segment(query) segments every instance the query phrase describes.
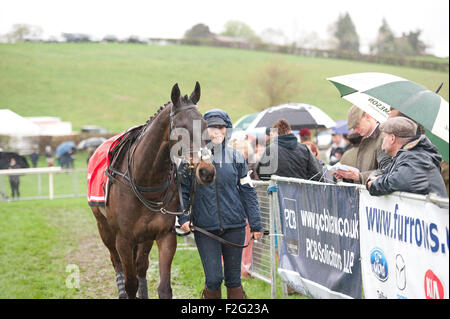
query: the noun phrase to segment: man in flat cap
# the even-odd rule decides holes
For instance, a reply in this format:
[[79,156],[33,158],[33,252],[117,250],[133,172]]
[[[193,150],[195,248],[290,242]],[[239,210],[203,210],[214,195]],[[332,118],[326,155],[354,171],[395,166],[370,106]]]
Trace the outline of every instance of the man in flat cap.
[[[450,192],[449,179],[449,163],[443,160],[442,159],[441,166],[441,174],[443,178],[446,187],[447,195],[448,197]],[[389,118],[391,118],[399,116],[406,117],[412,120],[412,119],[403,113],[396,109],[391,106],[391,108],[389,114]],[[415,121],[416,125],[417,123],[417,128],[416,135],[425,134],[426,132],[424,126],[419,123]]]
[[380,125],[380,129],[383,134],[383,139],[382,148],[388,155],[393,157],[392,162],[387,166],[382,175],[374,179],[369,179],[366,186],[371,195],[380,196],[396,191],[424,194],[434,193],[442,197],[447,197],[447,194],[444,182],[440,173],[440,166],[442,158],[437,149],[429,140],[425,135],[416,135],[417,127],[415,122],[405,117],[395,117],[389,119]]
[[354,182],[354,183],[365,184],[368,178],[375,170],[382,169],[388,165],[391,159],[381,148],[382,138],[379,128],[379,123],[367,113],[362,110],[358,107],[353,105],[348,112],[347,117],[347,126],[349,130],[353,129],[353,132],[357,133],[362,136],[362,138],[356,156],[356,168],[360,171],[352,170],[347,171],[339,170],[332,174],[338,179],[343,179]]

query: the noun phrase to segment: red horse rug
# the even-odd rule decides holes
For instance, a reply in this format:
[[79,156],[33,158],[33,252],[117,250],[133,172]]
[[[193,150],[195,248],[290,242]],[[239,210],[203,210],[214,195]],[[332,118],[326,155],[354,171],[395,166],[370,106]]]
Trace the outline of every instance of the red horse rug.
[[112,137],[99,146],[89,160],[88,167],[88,184],[87,194],[89,206],[105,206],[108,192],[108,178],[106,174],[106,169],[110,164],[111,158],[111,154],[113,154],[115,148],[124,137],[129,133],[140,127],[141,126],[135,126]]

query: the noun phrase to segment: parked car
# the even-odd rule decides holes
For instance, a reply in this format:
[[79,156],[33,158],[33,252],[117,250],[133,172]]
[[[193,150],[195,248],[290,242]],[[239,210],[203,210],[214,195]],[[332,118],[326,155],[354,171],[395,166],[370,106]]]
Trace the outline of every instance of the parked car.
[[316,145],[317,145],[319,149],[327,149],[331,146],[332,142],[332,132],[331,130],[328,130],[317,133],[317,134],[315,138],[316,140]]
[[82,127],[81,132],[88,133],[97,133],[102,134],[109,133],[109,132],[106,128],[99,126],[91,125],[87,125]]

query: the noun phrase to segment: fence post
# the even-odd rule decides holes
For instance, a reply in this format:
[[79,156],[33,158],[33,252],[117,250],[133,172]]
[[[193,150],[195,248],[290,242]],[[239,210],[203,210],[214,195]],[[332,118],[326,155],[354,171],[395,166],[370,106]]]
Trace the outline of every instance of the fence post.
[[[273,229],[274,233],[277,237],[278,252],[280,252],[283,238],[283,234],[282,230],[280,214],[278,200],[278,192],[272,192],[270,197],[271,203],[271,216],[273,219],[274,225]],[[288,285],[281,279],[282,292],[282,296],[287,297],[288,295]],[[273,245],[274,248],[273,267],[275,267],[275,273],[276,271],[276,265],[275,238]],[[270,182],[270,186],[276,186],[278,181],[271,179]]]
[[38,188],[38,197],[41,197],[42,191],[41,178],[41,174],[39,174],[41,173],[37,174]]
[[[275,236],[277,235],[275,219],[277,200],[277,194],[271,190],[269,199],[270,205],[270,215],[269,213],[270,221],[270,248],[271,270],[271,299],[276,299],[277,294],[276,293],[276,277],[277,273],[276,268],[276,257],[275,240]],[[271,180],[269,183],[269,187],[277,184]]]
[[51,199],[51,201],[54,197],[54,187],[53,172],[49,172],[49,199]]

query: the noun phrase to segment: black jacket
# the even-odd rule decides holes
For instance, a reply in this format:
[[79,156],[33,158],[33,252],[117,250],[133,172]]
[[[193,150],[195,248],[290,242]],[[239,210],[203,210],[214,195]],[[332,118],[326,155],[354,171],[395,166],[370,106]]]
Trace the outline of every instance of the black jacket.
[[388,194],[397,191],[421,194],[425,194],[434,193],[442,197],[447,197],[445,185],[440,173],[441,155],[437,153],[437,149],[429,140],[425,135],[418,135],[403,145],[391,162],[383,172],[383,174],[372,182],[369,189],[370,194],[376,196]]
[[309,179],[319,181],[322,174],[322,170],[318,161],[305,145],[298,142],[296,137],[292,134],[287,134],[285,135],[281,135],[275,138],[274,142],[267,147],[257,166],[257,172],[261,180],[269,180],[273,174],[278,176],[291,177],[310,180]]

